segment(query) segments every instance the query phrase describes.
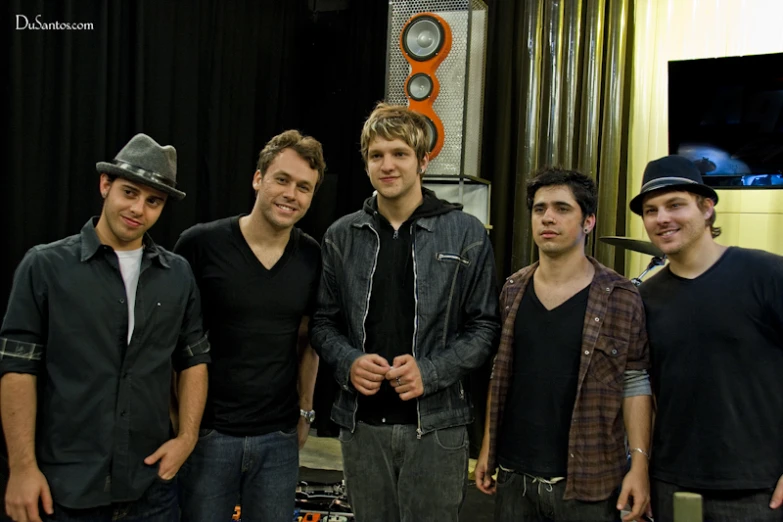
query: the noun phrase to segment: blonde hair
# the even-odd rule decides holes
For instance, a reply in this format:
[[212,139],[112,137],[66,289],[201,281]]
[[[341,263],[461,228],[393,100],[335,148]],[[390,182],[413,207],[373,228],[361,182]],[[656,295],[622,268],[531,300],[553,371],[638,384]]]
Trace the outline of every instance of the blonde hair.
[[379,137],[389,141],[400,139],[414,150],[418,161],[421,162],[429,151],[429,128],[425,118],[421,115],[404,106],[392,105],[381,102],[377,105],[364,124],[361,136],[361,153],[366,166],[368,159],[368,149],[373,140]]

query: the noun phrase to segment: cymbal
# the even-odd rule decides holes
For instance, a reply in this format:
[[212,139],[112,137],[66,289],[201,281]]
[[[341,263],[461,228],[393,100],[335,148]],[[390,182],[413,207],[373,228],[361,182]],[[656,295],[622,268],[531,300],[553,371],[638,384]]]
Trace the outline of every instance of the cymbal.
[[618,247],[640,253],[656,257],[663,257],[664,253],[658,249],[655,245],[650,242],[631,238],[616,236],[605,236],[598,238],[603,242]]

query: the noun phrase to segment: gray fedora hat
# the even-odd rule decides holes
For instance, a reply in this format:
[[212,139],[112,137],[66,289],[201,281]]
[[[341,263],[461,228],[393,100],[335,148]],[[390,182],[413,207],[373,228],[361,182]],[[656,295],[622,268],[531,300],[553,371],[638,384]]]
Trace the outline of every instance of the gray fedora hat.
[[113,175],[146,185],[161,191],[178,200],[182,200],[186,194],[176,188],[177,153],[173,146],[162,146],[146,134],[139,133],[130,140],[115,157],[111,162],[98,162],[96,166],[97,172]]
[[703,183],[701,173],[696,165],[685,157],[676,155],[671,155],[649,162],[644,172],[640,193],[632,199],[629,206],[634,213],[641,215],[643,202],[646,195],[652,192],[665,188],[682,190],[698,194],[713,200],[717,204],[718,196],[715,190]]

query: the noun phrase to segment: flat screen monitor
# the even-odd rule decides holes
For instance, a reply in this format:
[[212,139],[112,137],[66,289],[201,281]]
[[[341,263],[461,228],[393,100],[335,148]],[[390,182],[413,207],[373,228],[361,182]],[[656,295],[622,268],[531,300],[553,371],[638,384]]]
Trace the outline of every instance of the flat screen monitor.
[[716,188],[735,189],[783,188],[783,53],[678,61],[669,61],[669,152],[687,157],[696,163],[703,175],[704,182]]

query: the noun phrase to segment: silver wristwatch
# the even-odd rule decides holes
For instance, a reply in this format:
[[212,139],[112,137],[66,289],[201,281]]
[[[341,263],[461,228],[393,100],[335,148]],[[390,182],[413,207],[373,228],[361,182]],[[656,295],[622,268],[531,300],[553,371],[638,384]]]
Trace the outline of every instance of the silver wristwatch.
[[305,418],[305,420],[310,424],[314,423],[315,417],[315,411],[313,410],[309,410],[300,409],[300,416]]

